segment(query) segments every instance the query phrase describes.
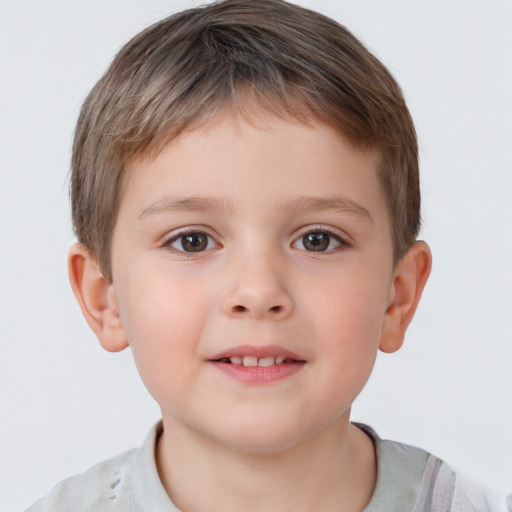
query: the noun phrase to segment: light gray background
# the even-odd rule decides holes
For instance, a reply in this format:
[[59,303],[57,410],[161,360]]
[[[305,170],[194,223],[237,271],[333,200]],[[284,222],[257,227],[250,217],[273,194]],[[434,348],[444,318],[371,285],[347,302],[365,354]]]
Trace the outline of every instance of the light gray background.
[[[373,425],[382,436],[421,446],[448,460],[454,467],[502,494],[512,491],[512,388],[511,384],[512,140],[512,3],[508,0],[479,1],[367,0],[339,1],[318,0],[297,2],[324,12],[349,27],[382,59],[402,85],[416,124],[420,141],[425,224],[423,235],[434,251],[434,270],[404,348],[397,354],[380,356],[372,379],[355,406],[353,418]],[[146,25],[191,3],[187,1],[0,0],[0,511],[17,511],[48,491],[59,480],[140,443],[160,412],[139,381],[130,353],[110,354],[103,351],[83,320],[68,285],[65,260],[68,246],[72,243],[66,184],[72,133],[80,104],[122,43]]]

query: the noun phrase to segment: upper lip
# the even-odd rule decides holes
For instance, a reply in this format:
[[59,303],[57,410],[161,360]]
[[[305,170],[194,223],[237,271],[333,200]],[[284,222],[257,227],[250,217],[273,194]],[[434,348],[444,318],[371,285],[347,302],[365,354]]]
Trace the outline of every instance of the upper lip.
[[208,359],[212,361],[233,357],[239,357],[250,356],[259,358],[263,358],[272,356],[277,357],[283,357],[293,359],[297,361],[305,361],[303,357],[293,352],[282,347],[269,345],[264,346],[244,345],[241,345],[232,347],[221,352],[215,354]]

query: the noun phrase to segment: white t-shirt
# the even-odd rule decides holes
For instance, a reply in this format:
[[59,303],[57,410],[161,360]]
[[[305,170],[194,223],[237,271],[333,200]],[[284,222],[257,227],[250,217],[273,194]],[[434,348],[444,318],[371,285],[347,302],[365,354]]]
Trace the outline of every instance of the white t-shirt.
[[[162,431],[162,426],[160,421],[151,430],[140,448],[131,450],[105,462],[96,465],[84,473],[68,478],[56,486],[49,494],[28,508],[26,512],[180,512],[168,496],[159,478],[154,454],[156,442]],[[436,511],[465,512],[493,512],[482,493],[468,485],[441,460],[421,449],[395,442],[380,439],[372,429],[364,425],[356,424],[372,438],[376,450],[377,464],[377,482],[371,501],[363,512],[432,512]]]

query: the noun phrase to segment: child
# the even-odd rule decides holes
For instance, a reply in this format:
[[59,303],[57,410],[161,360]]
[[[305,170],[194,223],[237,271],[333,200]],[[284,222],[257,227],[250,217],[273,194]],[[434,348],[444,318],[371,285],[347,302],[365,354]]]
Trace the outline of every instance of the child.
[[125,46],[85,102],[78,124],[73,152],[72,201],[74,224],[79,243],[70,250],[69,267],[71,284],[88,323],[106,350],[119,351],[130,345],[144,383],[161,407],[162,418],[141,446],[62,483],[29,510],[225,510],[333,510],[360,511],[487,510],[483,496],[465,486],[446,464],[423,450],[380,439],[369,426],[350,424],[350,407],[368,379],[378,350],[398,351],[431,270],[429,246],[418,240],[420,204],[416,136],[398,86],[384,67],[344,28],[316,13],[276,0],[227,1],[174,15],[139,34]]

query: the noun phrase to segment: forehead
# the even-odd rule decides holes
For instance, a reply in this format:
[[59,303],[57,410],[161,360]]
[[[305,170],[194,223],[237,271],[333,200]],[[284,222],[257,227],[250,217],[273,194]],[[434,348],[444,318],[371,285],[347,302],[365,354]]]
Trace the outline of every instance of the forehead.
[[[143,212],[169,197],[206,197],[215,196],[222,202],[233,205],[243,194],[250,203],[274,201],[277,208],[284,210],[286,205],[297,204],[297,197],[302,196],[331,198],[342,193],[348,202],[364,202],[370,205],[382,202],[377,173],[379,159],[376,151],[355,148],[340,134],[324,123],[310,119],[305,123],[284,119],[261,112],[248,118],[233,115],[230,111],[224,110],[199,127],[182,133],[168,144],[154,157],[139,158],[128,165],[125,194],[130,196],[130,204],[135,199],[148,202]],[[307,204],[314,205],[315,198]],[[332,187],[337,187],[336,195]]]

